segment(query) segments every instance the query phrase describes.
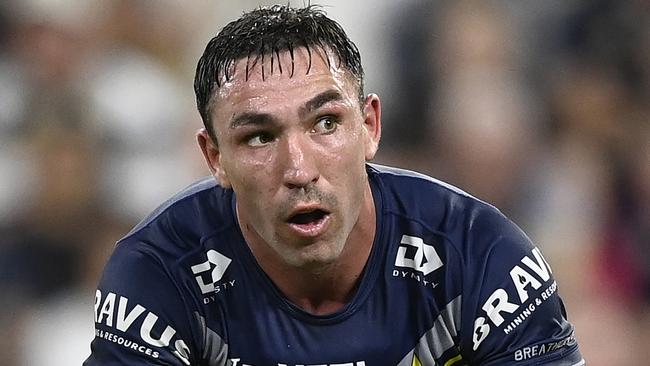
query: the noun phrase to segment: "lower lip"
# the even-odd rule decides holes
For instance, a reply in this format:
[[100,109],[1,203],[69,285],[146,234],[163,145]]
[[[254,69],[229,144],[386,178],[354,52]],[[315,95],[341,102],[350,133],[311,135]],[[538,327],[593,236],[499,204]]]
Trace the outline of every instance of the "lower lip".
[[289,223],[289,227],[300,236],[307,237],[316,237],[323,234],[327,229],[330,223],[330,215],[327,215],[316,221],[305,224],[301,224]]

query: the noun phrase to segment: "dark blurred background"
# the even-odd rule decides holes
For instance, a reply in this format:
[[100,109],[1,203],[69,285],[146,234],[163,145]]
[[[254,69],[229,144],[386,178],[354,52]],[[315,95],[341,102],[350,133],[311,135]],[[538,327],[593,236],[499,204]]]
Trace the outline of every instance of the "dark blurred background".
[[[397,0],[319,1],[331,17],[341,22],[362,51],[368,90],[381,95],[384,109],[384,136],[377,162],[415,169],[447,181],[499,207],[526,231],[551,263],[588,365],[647,364],[650,354],[650,27],[650,2],[646,0],[452,1]],[[89,353],[89,343],[93,336],[93,292],[103,265],[115,241],[165,198],[207,173],[193,136],[202,123],[195,109],[192,85],[194,68],[206,42],[227,22],[266,1],[80,0],[8,0],[0,3],[0,336],[1,365],[78,365]]]

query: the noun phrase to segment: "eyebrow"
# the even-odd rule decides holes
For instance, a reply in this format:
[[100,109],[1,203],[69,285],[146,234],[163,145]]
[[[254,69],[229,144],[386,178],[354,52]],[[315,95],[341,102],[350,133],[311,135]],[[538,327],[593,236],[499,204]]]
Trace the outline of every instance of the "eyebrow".
[[[245,112],[233,118],[230,123],[230,128],[233,129],[244,126],[251,125],[255,125],[260,126],[272,124],[276,120],[275,117],[267,113],[249,112]],[[327,90],[315,96],[309,100],[300,108],[299,114],[302,118],[307,114],[317,109],[330,102],[337,101],[341,101],[344,99],[340,92],[333,90]]]
[[303,116],[317,109],[330,102],[337,101],[341,101],[344,99],[340,92],[333,90],[327,90],[315,96],[306,102],[300,110],[299,115]]
[[230,128],[233,129],[244,126],[249,125],[255,125],[260,126],[267,125],[271,124],[275,120],[273,116],[269,114],[263,113],[249,112],[245,112],[233,118],[230,123]]

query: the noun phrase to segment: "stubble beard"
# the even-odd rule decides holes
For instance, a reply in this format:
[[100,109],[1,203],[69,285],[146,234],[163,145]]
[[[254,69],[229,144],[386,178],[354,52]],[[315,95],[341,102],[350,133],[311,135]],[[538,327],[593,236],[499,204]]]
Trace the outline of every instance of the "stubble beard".
[[[278,212],[284,213],[289,212],[299,203],[315,203],[327,209],[332,221],[326,233],[316,238],[306,238],[302,240],[286,240],[276,233],[274,249],[284,262],[289,266],[308,270],[313,273],[324,270],[337,260],[344,248],[347,238],[346,229],[341,221],[339,199],[334,194],[322,191],[311,184],[304,187],[291,191],[289,197],[279,205]],[[291,242],[288,246],[287,241]]]

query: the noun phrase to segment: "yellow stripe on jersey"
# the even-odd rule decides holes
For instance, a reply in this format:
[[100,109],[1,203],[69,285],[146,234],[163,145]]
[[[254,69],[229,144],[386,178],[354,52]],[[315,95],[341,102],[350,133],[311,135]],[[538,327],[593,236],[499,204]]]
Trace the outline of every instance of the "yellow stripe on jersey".
[[450,366],[454,364],[458,361],[462,359],[462,355],[458,355],[448,360],[444,365],[445,366]]

